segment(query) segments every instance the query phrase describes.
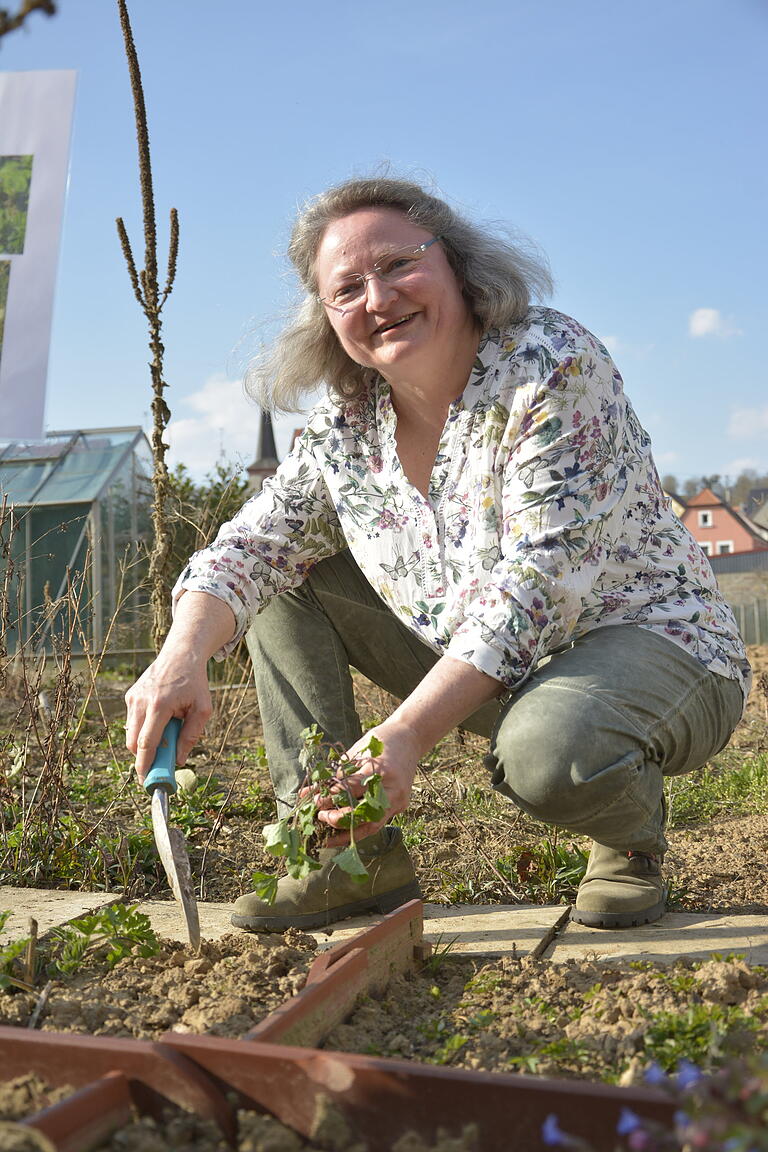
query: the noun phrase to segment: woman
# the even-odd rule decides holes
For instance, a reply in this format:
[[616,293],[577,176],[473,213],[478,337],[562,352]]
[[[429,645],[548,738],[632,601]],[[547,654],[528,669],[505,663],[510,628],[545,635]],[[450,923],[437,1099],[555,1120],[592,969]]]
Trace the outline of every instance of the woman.
[[[691,771],[725,745],[742,712],[751,674],[735,625],[702,552],[672,513],[660,487],[648,444],[605,347],[573,319],[530,303],[530,291],[547,287],[546,271],[512,247],[469,224],[439,200],[409,182],[352,180],[320,196],[297,218],[289,253],[308,295],[294,323],[284,332],[260,378],[260,398],[287,407],[324,378],[330,389],[278,473],[189,565],[177,583],[174,625],[159,657],[129,692],[127,742],[143,775],[170,715],[184,716],[178,759],[183,763],[211,712],[205,664],[247,635],[278,804],[289,804],[300,785],[299,732],[313,722],[361,763],[356,779],[381,771],[392,815],[406,809],[419,759],[458,723],[490,738],[488,764],[494,786],[534,817],[591,837],[594,846],[573,914],[578,922],[607,928],[652,922],[665,910],[661,860],[665,850],[662,776]],[[249,893],[236,902],[233,923],[244,928],[311,927],[369,909],[387,910],[419,892],[398,828],[368,825],[361,849],[371,877],[362,889],[333,864],[333,846],[306,882],[282,878],[273,908]],[[375,730],[385,749],[376,760],[367,758],[352,695],[350,664],[403,701]],[[329,805],[318,817],[333,829],[344,813]]]

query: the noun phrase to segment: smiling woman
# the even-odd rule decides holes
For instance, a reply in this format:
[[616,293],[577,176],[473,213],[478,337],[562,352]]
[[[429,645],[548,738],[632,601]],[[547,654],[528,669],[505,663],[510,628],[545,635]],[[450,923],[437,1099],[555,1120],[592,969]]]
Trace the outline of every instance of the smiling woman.
[[[297,219],[289,251],[307,295],[294,319],[250,378],[262,401],[285,408],[324,379],[328,392],[275,476],[220,532],[213,545],[192,557],[176,586],[174,625],[159,657],[128,694],[128,744],[145,772],[169,716],[182,716],[181,763],[199,735],[210,709],[205,661],[228,651],[245,635],[253,663],[270,769],[282,815],[306,783],[299,734],[314,723],[357,767],[345,781],[358,796],[374,771],[385,783],[388,818],[407,807],[419,760],[457,723],[489,738],[487,763],[493,785],[532,816],[593,838],[593,849],[573,914],[581,923],[607,928],[656,921],[665,909],[663,776],[691,771],[725,745],[740,716],[751,678],[742,643],[706,560],[661,492],[649,445],[605,346],[574,319],[530,301],[549,281],[541,263],[458,216],[449,206],[412,184],[383,179],[350,181],[316,198]],[[358,847],[368,878],[351,882],[334,849],[347,841],[348,810],[321,796],[318,819],[328,838],[320,868],[301,879],[281,878],[273,906],[253,892],[238,898],[232,922],[247,929],[318,926],[364,910],[387,911],[418,893],[418,883],[398,828],[379,822],[364,825]],[[363,737],[355,708],[351,665],[402,701],[390,716]]]

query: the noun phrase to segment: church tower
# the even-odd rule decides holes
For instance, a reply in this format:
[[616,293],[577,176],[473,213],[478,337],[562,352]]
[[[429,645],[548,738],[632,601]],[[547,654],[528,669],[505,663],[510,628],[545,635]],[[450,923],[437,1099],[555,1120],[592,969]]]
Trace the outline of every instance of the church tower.
[[247,469],[250,491],[255,494],[261,490],[264,480],[271,476],[276,472],[278,465],[271,415],[268,410],[261,410],[256,460]]

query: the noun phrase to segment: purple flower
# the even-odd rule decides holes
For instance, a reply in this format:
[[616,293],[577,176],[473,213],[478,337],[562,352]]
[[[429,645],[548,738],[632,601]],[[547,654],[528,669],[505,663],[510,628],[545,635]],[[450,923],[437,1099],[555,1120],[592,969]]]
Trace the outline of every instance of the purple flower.
[[686,1089],[694,1085],[703,1079],[703,1074],[697,1065],[684,1058],[677,1063],[677,1069],[676,1086],[680,1089]]
[[657,1061],[653,1061],[645,1070],[643,1076],[646,1083],[655,1086],[660,1086],[666,1084],[668,1077],[661,1066]]
[[636,1114],[626,1107],[622,1109],[616,1129],[617,1133],[621,1135],[626,1135],[634,1131],[641,1126],[643,1122]]
[[543,1143],[550,1146],[561,1146],[565,1144],[567,1137],[560,1128],[556,1114],[549,1114],[542,1125],[541,1136]]

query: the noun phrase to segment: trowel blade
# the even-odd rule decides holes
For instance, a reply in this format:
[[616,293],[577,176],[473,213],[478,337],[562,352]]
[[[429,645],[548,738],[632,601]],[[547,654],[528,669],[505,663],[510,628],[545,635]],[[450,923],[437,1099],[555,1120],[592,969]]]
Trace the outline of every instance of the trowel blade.
[[182,833],[168,824],[168,796],[164,789],[159,787],[154,790],[151,800],[151,811],[154,836],[159,856],[175,898],[180,902],[184,913],[190,944],[197,951],[200,945],[200,932],[198,911],[185,840]]

